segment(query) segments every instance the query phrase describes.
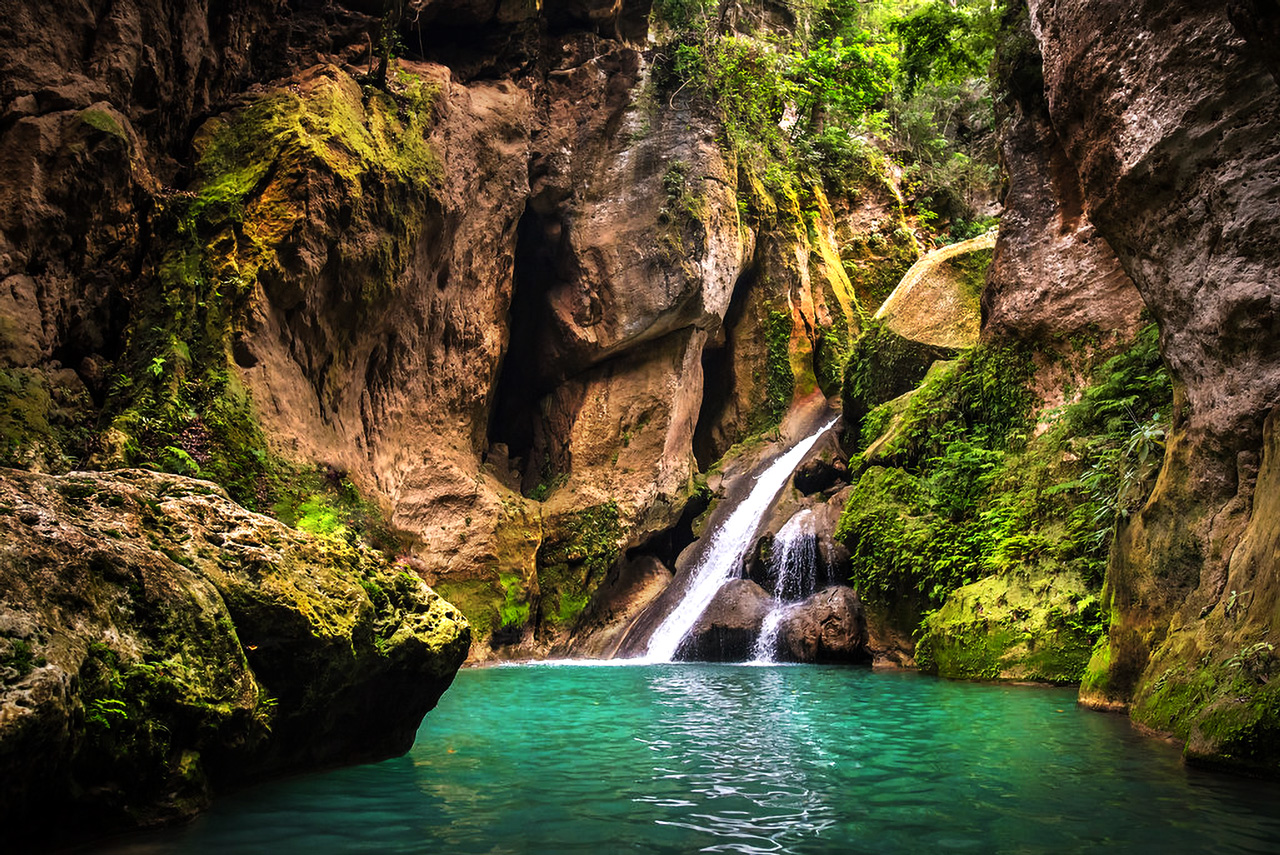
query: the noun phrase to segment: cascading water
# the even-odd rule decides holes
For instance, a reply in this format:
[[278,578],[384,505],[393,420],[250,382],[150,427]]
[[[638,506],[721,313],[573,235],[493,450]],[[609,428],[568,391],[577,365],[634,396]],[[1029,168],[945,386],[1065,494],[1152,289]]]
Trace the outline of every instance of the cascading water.
[[770,564],[776,579],[773,594],[774,606],[764,619],[753,653],[755,662],[775,662],[778,630],[787,604],[804,598],[817,590],[817,541],[812,510],[802,509],[790,518],[774,536]]
[[671,662],[681,643],[723,585],[733,578],[761,520],[796,467],[821,437],[836,422],[834,417],[781,456],[755,479],[755,484],[749,494],[711,535],[710,545],[690,573],[690,583],[683,599],[662,622],[651,636],[643,660],[649,662]]

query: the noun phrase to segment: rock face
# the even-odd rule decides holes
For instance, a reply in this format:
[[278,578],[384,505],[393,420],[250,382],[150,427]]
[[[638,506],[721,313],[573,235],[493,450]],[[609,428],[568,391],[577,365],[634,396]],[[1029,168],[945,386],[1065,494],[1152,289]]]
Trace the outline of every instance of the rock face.
[[979,305],[986,270],[991,260],[990,253],[996,242],[995,234],[984,235],[930,252],[916,262],[876,312],[875,319],[892,332],[912,342],[932,347],[948,349],[970,347],[977,342],[980,318]]
[[[1118,17],[1111,5],[1091,0],[1049,3],[1031,0],[1029,22],[1043,54],[1044,90],[1052,127],[1079,180],[1080,202],[1073,203],[1071,175],[1053,181],[1056,209],[1037,220],[1072,225],[1074,211],[1086,212],[1099,237],[1110,246],[1160,327],[1163,352],[1175,379],[1175,411],[1163,468],[1150,500],[1119,533],[1107,573],[1106,596],[1113,616],[1108,645],[1095,656],[1081,694],[1091,704],[1131,705],[1134,719],[1186,737],[1191,755],[1275,772],[1280,764],[1272,736],[1280,727],[1274,712],[1271,657],[1278,624],[1269,610],[1275,586],[1256,549],[1272,540],[1275,516],[1259,469],[1271,467],[1274,412],[1280,400],[1280,268],[1274,258],[1280,239],[1280,93],[1271,38],[1278,20],[1274,2],[1137,4]],[[991,318],[1010,318],[1020,297],[999,291],[989,303]],[[1090,264],[1106,261],[1096,247]],[[1062,175],[1050,157],[1050,177]]]
[[[617,556],[678,522],[698,470],[748,434],[774,425],[795,399],[838,386],[838,365],[860,312],[836,242],[898,208],[885,187],[856,212],[812,187],[812,211],[772,194],[721,150],[716,110],[700,95],[668,85],[662,52],[644,50],[649,4],[584,2],[552,7],[413,2],[400,28],[415,57],[394,62],[384,90],[369,84],[370,40],[382,17],[371,4],[164,3],[128,0],[101,14],[76,6],[39,21],[22,3],[0,2],[0,30],[16,48],[0,58],[0,162],[0,462],[53,472],[85,459],[100,467],[151,464],[201,473],[228,485],[237,500],[270,509],[270,477],[287,464],[332,468],[390,509],[394,524],[433,546],[416,554],[422,574],[459,602],[486,638],[520,610],[535,649],[562,642]],[[755,213],[748,223],[738,205],[747,196]]]
[[1052,123],[1044,90],[1043,61],[1025,8],[1015,5],[1005,21],[1007,28],[997,65],[1005,91],[997,104],[1001,159],[1009,178],[1000,228],[982,299],[984,334],[1049,344],[1086,332],[1129,338],[1136,327],[1143,301],[1104,237],[1094,227],[1079,177]]
[[60,818],[77,816],[68,833],[85,833],[185,818],[206,805],[214,789],[254,778],[324,765],[384,758],[407,751],[424,714],[435,705],[467,653],[470,631],[459,613],[418,579],[367,549],[337,539],[312,537],[238,507],[211,483],[135,470],[50,476],[4,470],[0,482],[0,808],[10,841],[50,843],[49,830],[67,826]]
[[680,660],[719,662],[740,662],[752,659],[754,645],[765,617],[771,609],[773,599],[757,584],[749,580],[737,579],[726,583],[707,607],[677,651],[676,658]]
[[872,656],[868,649],[868,627],[857,592],[847,586],[835,585],[819,591],[802,601],[787,607],[778,627],[777,656],[782,661],[817,663],[870,663]]

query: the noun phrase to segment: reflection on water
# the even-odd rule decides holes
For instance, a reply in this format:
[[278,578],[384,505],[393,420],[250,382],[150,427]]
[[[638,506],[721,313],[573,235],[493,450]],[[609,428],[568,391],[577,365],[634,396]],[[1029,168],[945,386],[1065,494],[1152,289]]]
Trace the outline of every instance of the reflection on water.
[[747,667],[704,665],[657,665],[630,668],[524,667],[464,671],[427,720],[410,755],[383,763],[294,778],[231,795],[191,826],[88,851],[135,855],[155,853],[496,853],[731,852],[740,853],[1093,852],[1108,846],[1124,852],[1280,852],[1280,819],[1271,816],[1280,788],[1187,770],[1173,747],[1132,734],[1124,719],[1077,710],[1070,690],[949,683],[913,675],[811,666]]

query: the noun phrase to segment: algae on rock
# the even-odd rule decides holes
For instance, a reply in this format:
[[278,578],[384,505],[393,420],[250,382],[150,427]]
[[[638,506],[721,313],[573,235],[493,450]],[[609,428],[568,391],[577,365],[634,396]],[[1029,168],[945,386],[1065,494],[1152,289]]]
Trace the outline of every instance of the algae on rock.
[[0,563],[0,648],[7,652],[0,691],[0,811],[12,840],[46,839],[55,818],[72,809],[83,820],[69,833],[99,832],[185,818],[207,805],[212,791],[247,780],[327,764],[384,758],[408,750],[424,714],[433,707],[467,653],[470,631],[461,616],[421,581],[367,548],[338,538],[310,536],[243,509],[212,483],[138,470],[49,476],[5,470],[0,478],[0,527],[6,547]]

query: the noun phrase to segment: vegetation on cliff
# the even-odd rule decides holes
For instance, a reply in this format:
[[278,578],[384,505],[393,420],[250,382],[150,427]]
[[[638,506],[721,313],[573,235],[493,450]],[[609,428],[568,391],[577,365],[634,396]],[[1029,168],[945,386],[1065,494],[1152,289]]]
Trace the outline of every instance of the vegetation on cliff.
[[[976,0],[960,3],[883,0],[873,3],[833,2],[788,8],[795,21],[790,28],[727,17],[724,9],[696,0],[664,0],[654,5],[654,19],[666,28],[662,51],[667,60],[668,88],[693,87],[706,93],[723,117],[725,142],[745,168],[755,172],[774,198],[805,198],[807,184],[817,177],[832,196],[855,196],[869,184],[893,179],[907,187],[907,199],[920,224],[944,231],[951,241],[967,238],[986,227],[982,212],[997,180],[991,103],[986,76],[993,54],[1000,14],[993,4]],[[879,267],[895,283],[891,264]]]
[[[921,667],[951,676],[1079,681],[1108,617],[1098,597],[1116,523],[1137,508],[1150,491],[1163,449],[1162,435],[1172,404],[1172,388],[1159,354],[1155,326],[1150,324],[1127,346],[1104,361],[1093,356],[1093,343],[1080,341],[1056,358],[1071,402],[1051,412],[1037,412],[1037,358],[1027,347],[986,342],[931,376],[911,394],[900,417],[889,424],[885,402],[865,416],[862,427],[889,426],[884,438],[861,433],[864,443],[881,440],[848,501],[836,533],[853,554],[852,580],[867,601],[900,609],[909,603],[923,620],[917,657]],[[889,355],[899,352],[894,338],[872,333],[862,360],[851,364],[848,386],[855,390],[876,388],[856,372],[881,362],[870,343],[883,341]]]

